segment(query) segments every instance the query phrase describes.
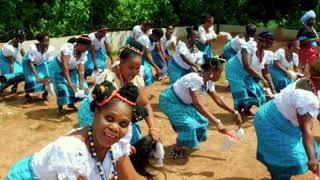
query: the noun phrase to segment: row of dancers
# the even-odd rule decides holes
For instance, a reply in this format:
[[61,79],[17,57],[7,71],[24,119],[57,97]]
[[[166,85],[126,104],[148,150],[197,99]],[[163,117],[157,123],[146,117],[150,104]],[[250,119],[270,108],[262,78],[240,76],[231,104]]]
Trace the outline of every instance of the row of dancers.
[[[8,174],[7,179],[61,179],[72,176],[76,179],[106,179],[110,177],[125,179],[138,179],[138,173],[144,174],[136,167],[140,165],[129,159],[129,155],[137,153],[136,145],[146,140],[141,133],[138,122],[145,119],[149,129],[149,136],[154,144],[160,141],[159,130],[154,120],[152,108],[144,87],[153,85],[154,79],[152,68],[156,70],[157,79],[167,73],[171,84],[160,93],[159,102],[161,111],[167,116],[177,136],[175,147],[171,150],[171,158],[176,159],[186,158],[185,150],[194,148],[207,139],[208,122],[213,123],[219,132],[236,139],[236,132],[224,126],[223,121],[210,113],[200,100],[200,96],[208,94],[217,105],[231,114],[240,129],[242,122],[242,115],[252,115],[250,110],[253,105],[260,107],[254,118],[254,122],[258,138],[257,159],[267,166],[273,179],[287,179],[294,175],[303,173],[309,170],[319,170],[319,164],[316,159],[315,147],[311,133],[312,124],[319,112],[319,100],[317,95],[320,84],[318,80],[320,69],[318,57],[307,60],[303,66],[299,65],[302,57],[307,56],[300,51],[319,39],[312,37],[315,14],[310,11],[303,16],[303,32],[299,31],[298,40],[289,41],[286,49],[278,49],[275,53],[267,50],[273,45],[274,39],[273,32],[263,31],[254,39],[256,28],[253,24],[247,24],[245,35],[238,35],[225,45],[224,52],[219,58],[213,56],[212,42],[224,35],[215,35],[213,28],[214,18],[205,12],[201,17],[201,25],[197,28],[188,28],[187,42],[174,40],[172,35],[173,27],[169,25],[165,33],[159,28],[151,30],[151,23],[147,21],[133,29],[125,47],[119,52],[119,61],[115,61],[111,69],[106,68],[106,59],[102,57],[103,67],[99,68],[99,49],[94,44],[92,38],[100,38],[99,44],[107,42],[106,28],[99,29],[90,36],[83,35],[70,41],[62,47],[56,57],[45,59],[49,53],[49,37],[43,33],[38,39],[39,43],[33,45],[38,53],[32,52],[32,47],[25,55],[19,44],[23,42],[24,36],[20,33],[2,49],[1,67],[6,66],[6,73],[1,69],[1,84],[6,86],[11,85],[16,88],[19,80],[29,82],[24,68],[19,69],[19,63],[15,57],[20,51],[24,58],[23,63],[27,64],[31,70],[29,77],[33,76],[33,84],[39,84],[46,97],[45,85],[48,77],[53,84],[57,98],[58,112],[62,112],[64,104],[75,109],[74,103],[82,98],[76,96],[76,92],[83,91],[89,94],[81,101],[78,114],[80,128],[71,132],[48,145],[40,151],[16,163]],[[234,107],[227,104],[215,90],[215,82],[219,80],[226,62],[225,71],[234,103]],[[86,76],[93,75],[94,71],[98,74],[95,80],[95,85],[91,94],[87,89]],[[86,64],[89,59],[87,49],[91,50],[93,69],[86,75]],[[293,78],[300,70],[307,73],[309,78],[301,78],[297,81]],[[266,103],[265,89],[269,89],[275,97]],[[175,47],[174,54],[170,57],[169,46]],[[40,77],[41,71],[36,68],[46,69],[46,75]],[[295,71],[288,71],[291,65]],[[46,68],[40,68],[41,63]],[[17,77],[10,79],[12,75]]]

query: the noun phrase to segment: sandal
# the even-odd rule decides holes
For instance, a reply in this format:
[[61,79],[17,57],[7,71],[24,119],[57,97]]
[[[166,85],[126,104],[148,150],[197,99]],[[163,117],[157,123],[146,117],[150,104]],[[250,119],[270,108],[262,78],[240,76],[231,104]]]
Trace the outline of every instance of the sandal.
[[31,98],[30,94],[26,94],[25,97],[27,103],[32,103],[32,96]]
[[48,92],[46,90],[42,95],[42,99],[45,101],[48,101]]
[[63,107],[62,105],[59,105],[57,109],[57,113],[60,114],[62,114],[64,112]]
[[77,107],[72,103],[73,104],[68,104],[67,107],[74,110],[77,110]]
[[13,85],[11,89],[12,94],[13,93],[17,93],[17,85]]
[[175,147],[171,152],[171,158],[175,160],[179,159],[183,159],[184,157],[184,150],[183,149],[179,150],[178,151]]

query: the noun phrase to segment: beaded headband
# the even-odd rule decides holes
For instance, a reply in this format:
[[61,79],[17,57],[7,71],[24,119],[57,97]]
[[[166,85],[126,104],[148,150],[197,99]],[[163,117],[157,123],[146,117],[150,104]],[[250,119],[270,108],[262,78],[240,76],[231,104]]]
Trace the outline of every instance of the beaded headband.
[[91,39],[87,36],[89,35],[80,35],[79,39],[87,40],[91,41]]
[[295,44],[299,42],[299,40],[290,40],[292,41],[288,41],[288,45],[290,45]]
[[109,30],[109,28],[100,28],[96,30],[98,31],[96,32],[105,31]]
[[268,41],[273,43],[275,40],[269,39],[267,38],[257,37],[257,39],[262,40]]
[[125,47],[120,50],[121,51],[122,51],[126,48],[130,49],[130,50],[135,52],[141,55],[143,55],[143,52],[136,48],[128,44],[125,46]]
[[[111,95],[106,99],[101,102],[102,103],[96,102],[97,105],[101,107],[102,106],[109,102],[111,99],[115,97],[132,106],[134,106],[137,104],[133,102],[128,100],[128,99],[122,96],[117,92],[119,91],[113,91]],[[95,99],[95,95],[93,94],[92,95]]]

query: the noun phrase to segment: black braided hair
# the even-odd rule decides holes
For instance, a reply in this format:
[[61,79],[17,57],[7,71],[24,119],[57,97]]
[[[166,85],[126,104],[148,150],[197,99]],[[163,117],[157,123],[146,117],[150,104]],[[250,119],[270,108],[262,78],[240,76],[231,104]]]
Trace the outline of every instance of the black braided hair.
[[219,65],[225,62],[225,60],[221,58],[212,57],[214,58],[207,57],[209,56],[205,54],[204,53],[203,57],[205,61],[205,62],[202,66],[201,64],[201,69],[205,70],[209,70],[210,69],[215,68]]
[[207,21],[209,21],[209,20],[212,15],[208,14],[210,13],[204,12],[200,14],[200,23],[203,24]]
[[[124,85],[118,92],[120,95],[126,98],[130,101],[132,102],[136,102],[139,94],[138,91],[138,87],[136,86],[132,83],[128,83]],[[144,118],[148,116],[148,112],[147,109],[138,102],[137,102],[135,107],[133,109],[133,113],[132,122],[135,122],[143,120]]]
[[261,32],[258,36],[259,39],[265,40],[269,40],[274,41],[274,36],[273,32],[272,32],[268,30],[265,30]]
[[246,28],[246,34],[250,36],[254,36],[255,32],[256,34],[256,30],[257,28],[255,27],[257,26],[251,23],[250,23],[248,24],[247,24],[245,28]]
[[39,33],[36,37],[36,38],[39,42],[45,39],[45,37],[49,37],[48,33],[44,32]]
[[15,37],[17,38],[21,38],[25,37],[26,33],[27,34],[24,28],[20,29],[17,29],[15,33]]
[[[110,97],[114,90],[116,90],[112,83],[108,81],[105,81],[95,86],[92,92],[94,100],[90,103],[90,108],[92,112],[94,112],[96,107],[97,107],[97,103],[101,103],[102,102],[109,97]],[[139,94],[138,91],[138,87],[136,86],[132,83],[128,83],[122,87],[118,92],[121,96],[127,99],[132,102],[136,102]],[[143,107],[140,103],[136,103],[135,107],[133,107],[133,112],[132,121],[135,122],[139,121],[143,119],[147,116],[148,116],[148,112],[146,108]]]
[[88,35],[80,35],[80,37],[76,39],[78,40],[76,41],[78,44],[89,45],[87,46],[91,45],[91,41]]
[[72,44],[76,43],[80,44],[89,45],[91,44],[91,40],[82,38],[80,37],[90,38],[86,35],[82,35],[78,38],[74,37],[72,37],[69,39],[68,39],[67,43],[71,43]]
[[67,42],[73,44],[77,42],[77,38],[73,37],[70,38],[70,40],[69,38]]
[[94,97],[92,98],[95,99],[91,102],[90,107],[91,111],[94,112],[96,107],[97,107],[97,102],[99,103],[103,102],[103,100],[109,97],[115,89],[115,88],[112,83],[108,81],[105,81],[100,84],[95,85],[94,89],[93,89],[92,93]]
[[[134,57],[140,55],[139,53],[132,50],[127,47],[124,47],[122,51],[121,51],[119,56],[120,58],[120,60],[127,59],[131,57]],[[143,48],[144,48],[142,44],[135,40],[132,40],[128,45],[136,49],[142,53],[143,52]]]
[[194,31],[197,31],[198,27],[196,26],[190,26],[192,27],[188,27],[186,28],[187,34],[187,38],[190,38],[193,34]]
[[163,37],[164,33],[162,29],[160,28],[154,28],[152,31],[152,33],[158,37],[161,37],[159,38]]
[[151,152],[155,150],[156,150],[156,143],[152,138],[150,135],[148,135],[142,138],[134,144],[133,145],[135,148],[137,153],[130,155],[130,159],[136,171],[141,175],[145,177],[149,180],[150,178],[150,180],[154,179],[154,175],[147,171],[146,167],[150,164],[148,158]]

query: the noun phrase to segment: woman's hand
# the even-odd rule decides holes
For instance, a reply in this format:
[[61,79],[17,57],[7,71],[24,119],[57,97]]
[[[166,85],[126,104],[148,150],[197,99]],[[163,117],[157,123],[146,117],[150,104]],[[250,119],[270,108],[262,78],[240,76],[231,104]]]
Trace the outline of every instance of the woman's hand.
[[41,83],[42,81],[42,79],[38,76],[36,76],[36,82]]
[[131,145],[130,148],[130,155],[132,155],[136,154],[136,148],[135,147]]
[[316,172],[320,170],[319,167],[320,167],[320,163],[315,159],[313,160],[309,160],[307,164],[308,165],[308,169],[311,171],[315,172],[316,170]]
[[164,75],[163,74],[161,69],[157,67],[156,70],[156,74],[158,74],[160,76]]
[[75,84],[71,82],[70,81],[69,85],[71,89],[75,92],[77,91],[77,88]]
[[266,88],[270,88],[268,81],[266,79],[262,78],[261,81],[264,87]]
[[159,139],[159,130],[155,128],[150,128],[149,130],[149,134],[152,138],[154,141],[159,141],[160,137]]
[[241,115],[237,110],[234,114],[235,117],[234,117],[238,126],[240,127],[242,125],[243,121]]
[[200,73],[201,71],[201,67],[200,67],[196,65],[191,67],[193,72],[195,72]]
[[236,138],[237,136],[235,130],[225,128],[221,130],[219,130],[219,132],[228,136],[232,138]]
[[168,63],[169,60],[170,62],[171,56],[165,55],[165,59]]
[[291,73],[289,72],[291,71],[286,71],[286,76],[291,79],[293,78]]

